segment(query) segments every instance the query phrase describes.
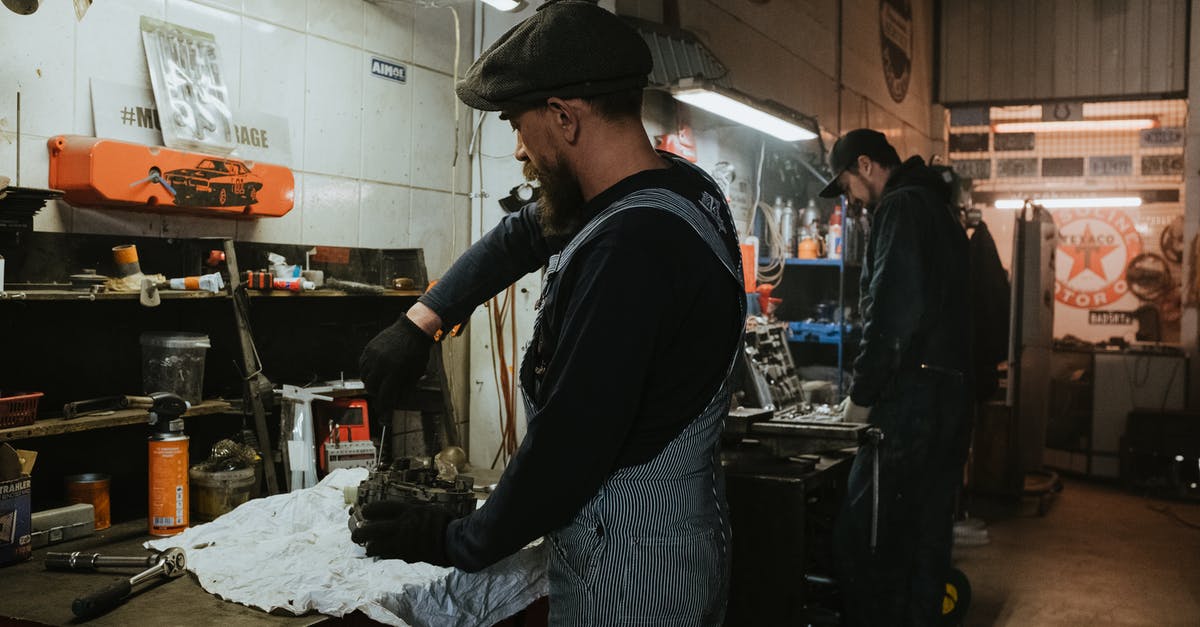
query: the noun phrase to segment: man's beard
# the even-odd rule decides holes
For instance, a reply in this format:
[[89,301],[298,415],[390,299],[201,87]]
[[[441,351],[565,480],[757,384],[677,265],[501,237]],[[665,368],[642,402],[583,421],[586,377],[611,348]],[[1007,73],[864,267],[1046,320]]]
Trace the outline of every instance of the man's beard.
[[538,169],[529,161],[524,162],[523,173],[527,180],[538,180],[540,184],[540,195],[538,201],[538,211],[539,221],[545,235],[569,235],[575,233],[581,226],[584,200],[579,182],[563,161],[556,159],[552,165],[543,169]]

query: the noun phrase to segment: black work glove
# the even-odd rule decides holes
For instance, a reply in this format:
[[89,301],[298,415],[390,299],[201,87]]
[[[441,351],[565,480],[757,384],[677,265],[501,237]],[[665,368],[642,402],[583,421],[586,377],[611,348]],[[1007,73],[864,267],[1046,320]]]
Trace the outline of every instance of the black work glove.
[[414,388],[426,370],[433,339],[404,314],[399,320],[376,335],[366,346],[359,360],[360,375],[366,386],[366,390],[383,407],[394,408],[401,396]]
[[432,504],[417,504],[394,501],[377,501],[356,507],[359,516],[351,515],[351,540],[366,547],[366,555],[388,559],[401,559],[410,563],[423,562],[439,566],[451,566],[445,547],[446,528],[455,516],[444,509]]

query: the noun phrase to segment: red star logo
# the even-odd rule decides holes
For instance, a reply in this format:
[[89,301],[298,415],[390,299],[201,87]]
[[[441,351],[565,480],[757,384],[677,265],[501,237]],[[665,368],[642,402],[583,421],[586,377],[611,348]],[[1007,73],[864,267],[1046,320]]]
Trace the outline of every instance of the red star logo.
[[1105,257],[1120,247],[1115,245],[1103,245],[1098,242],[1088,226],[1086,224],[1084,230],[1077,243],[1073,245],[1065,245],[1060,247],[1064,253],[1072,258],[1072,266],[1067,280],[1073,279],[1084,271],[1088,269],[1107,282],[1108,278],[1104,270],[1102,262]]

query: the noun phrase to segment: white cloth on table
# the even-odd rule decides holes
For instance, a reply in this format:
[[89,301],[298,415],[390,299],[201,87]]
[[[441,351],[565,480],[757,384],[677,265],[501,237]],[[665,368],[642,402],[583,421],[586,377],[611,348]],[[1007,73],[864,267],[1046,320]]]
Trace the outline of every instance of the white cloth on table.
[[365,469],[336,469],[315,487],[249,501],[211,522],[193,527],[176,536],[149,541],[145,545],[158,551],[177,546],[186,550],[187,566],[205,590],[227,600],[271,612],[281,608],[297,615],[313,611],[338,617],[360,610],[373,620],[399,626],[462,626],[491,625],[519,611],[548,592],[545,570],[546,557],[542,545],[528,547],[480,572],[472,573],[420,563],[411,564],[398,560],[380,560],[366,557],[364,548],[351,542],[342,488],[356,486],[368,476]]

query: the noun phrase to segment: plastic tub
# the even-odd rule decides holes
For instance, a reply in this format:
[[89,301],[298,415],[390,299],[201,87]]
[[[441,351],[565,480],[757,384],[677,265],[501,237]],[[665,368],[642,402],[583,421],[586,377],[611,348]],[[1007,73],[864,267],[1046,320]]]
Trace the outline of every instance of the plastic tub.
[[206,351],[211,346],[206,334],[175,332],[146,332],[141,334],[143,388],[145,393],[170,392],[177,394],[194,406],[202,400],[204,370]]
[[227,471],[207,472],[200,466],[192,466],[189,471],[191,494],[191,505],[193,522],[204,522],[213,520],[221,515],[230,511],[251,498],[256,481],[255,468],[249,468]]

